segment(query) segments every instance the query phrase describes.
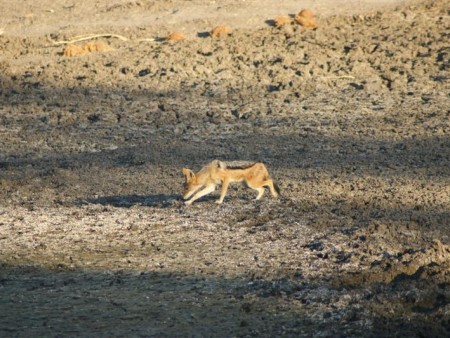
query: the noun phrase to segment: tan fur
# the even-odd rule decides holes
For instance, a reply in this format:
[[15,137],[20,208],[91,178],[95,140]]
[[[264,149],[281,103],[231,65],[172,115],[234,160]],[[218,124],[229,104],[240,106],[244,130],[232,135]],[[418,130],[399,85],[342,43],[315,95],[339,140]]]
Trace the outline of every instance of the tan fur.
[[248,166],[235,168],[226,166],[227,164],[218,160],[214,160],[196,173],[184,167],[182,171],[185,176],[185,180],[183,197],[188,205],[192,204],[196,200],[214,191],[217,185],[222,184],[220,198],[215,202],[221,204],[223,201],[230,183],[237,182],[245,182],[247,186],[259,192],[255,200],[260,200],[264,192],[264,186],[268,187],[275,198],[279,197],[279,189],[271,178],[267,169],[263,163],[255,163]]

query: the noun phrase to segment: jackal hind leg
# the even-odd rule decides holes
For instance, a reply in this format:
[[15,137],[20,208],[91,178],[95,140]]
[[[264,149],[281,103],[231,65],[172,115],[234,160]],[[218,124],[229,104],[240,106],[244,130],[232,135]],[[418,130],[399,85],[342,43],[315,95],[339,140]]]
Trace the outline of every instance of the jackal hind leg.
[[246,183],[248,187],[252,189],[257,191],[258,193],[255,199],[256,200],[260,200],[263,195],[265,191],[264,186],[265,185],[259,184],[258,185],[258,181],[255,179],[251,179],[253,180],[246,180]]
[[278,190],[275,186],[275,184],[272,179],[269,179],[264,182],[263,186],[265,186],[269,187],[269,189],[273,197],[278,198],[279,194],[277,191]]

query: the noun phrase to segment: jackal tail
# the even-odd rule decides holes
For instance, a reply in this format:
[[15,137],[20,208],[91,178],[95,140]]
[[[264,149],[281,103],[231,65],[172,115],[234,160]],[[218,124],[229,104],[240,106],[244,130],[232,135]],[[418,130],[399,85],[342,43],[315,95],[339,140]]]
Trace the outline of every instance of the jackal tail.
[[274,182],[273,184],[276,192],[280,195],[281,195],[281,192],[279,186]]

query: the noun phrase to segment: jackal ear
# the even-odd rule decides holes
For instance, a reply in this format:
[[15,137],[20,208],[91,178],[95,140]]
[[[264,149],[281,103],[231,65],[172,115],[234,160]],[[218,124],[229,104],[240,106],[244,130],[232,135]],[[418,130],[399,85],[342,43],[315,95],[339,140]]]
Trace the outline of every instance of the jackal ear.
[[188,179],[192,179],[195,175],[192,171],[186,168],[183,168],[182,171],[186,178]]

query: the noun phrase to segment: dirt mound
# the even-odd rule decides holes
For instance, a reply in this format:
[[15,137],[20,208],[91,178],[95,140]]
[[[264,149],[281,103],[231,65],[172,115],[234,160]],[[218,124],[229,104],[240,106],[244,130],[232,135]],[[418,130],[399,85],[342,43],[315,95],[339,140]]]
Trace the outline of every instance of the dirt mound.
[[373,262],[368,270],[351,274],[347,277],[340,276],[333,284],[343,286],[370,284],[379,282],[388,283],[395,283],[404,279],[421,279],[428,280],[432,279],[437,283],[444,283],[448,282],[450,277],[447,272],[450,271],[450,247],[442,244],[439,240],[435,240],[433,244],[429,247],[418,250],[409,249],[394,256],[388,255],[379,260]]
[[211,36],[215,38],[222,38],[227,36],[231,33],[231,29],[229,27],[222,25],[214,27],[210,33]]
[[288,16],[276,16],[274,20],[274,25],[277,27],[281,27],[287,24],[290,24],[294,21]]
[[173,32],[169,34],[167,38],[167,41],[172,42],[180,42],[185,40],[185,37],[183,33],[179,32]]
[[317,24],[315,16],[313,12],[309,9],[302,9],[295,17],[295,21],[301,25],[303,27],[309,29],[313,29],[317,28]]
[[71,57],[94,53],[101,52],[105,52],[113,50],[109,45],[102,41],[93,41],[95,42],[90,42],[80,45],[74,44],[70,44],[65,47],[63,53],[63,55],[67,57]]

